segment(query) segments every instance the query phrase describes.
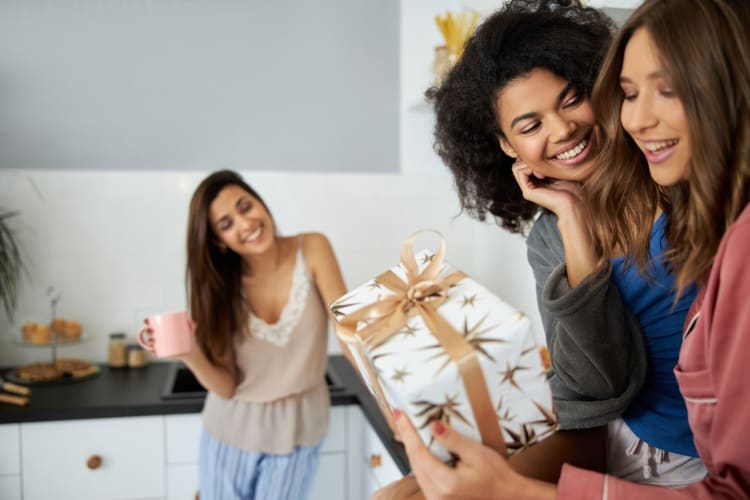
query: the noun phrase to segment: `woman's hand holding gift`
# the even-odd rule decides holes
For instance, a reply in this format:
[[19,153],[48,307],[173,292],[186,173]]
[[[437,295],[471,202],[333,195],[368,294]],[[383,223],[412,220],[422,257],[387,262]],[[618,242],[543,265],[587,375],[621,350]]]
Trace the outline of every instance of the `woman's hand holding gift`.
[[433,423],[432,430],[435,441],[457,456],[458,460],[454,468],[438,460],[425,445],[410,421],[400,410],[394,410],[394,417],[414,474],[426,499],[491,499],[495,500],[533,498],[538,499],[556,499],[556,491],[553,485],[526,478],[512,470],[506,460],[492,449],[462,436],[450,427],[439,421]]

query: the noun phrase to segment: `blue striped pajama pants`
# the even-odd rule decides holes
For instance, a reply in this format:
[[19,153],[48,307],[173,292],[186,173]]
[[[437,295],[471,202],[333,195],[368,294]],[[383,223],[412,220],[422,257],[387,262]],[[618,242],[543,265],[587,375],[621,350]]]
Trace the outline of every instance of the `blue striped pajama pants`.
[[319,464],[321,444],[309,447],[299,447],[292,453],[283,455],[251,452],[230,446],[215,440],[204,428],[201,436],[199,466],[199,484],[200,500],[306,500],[312,486]]

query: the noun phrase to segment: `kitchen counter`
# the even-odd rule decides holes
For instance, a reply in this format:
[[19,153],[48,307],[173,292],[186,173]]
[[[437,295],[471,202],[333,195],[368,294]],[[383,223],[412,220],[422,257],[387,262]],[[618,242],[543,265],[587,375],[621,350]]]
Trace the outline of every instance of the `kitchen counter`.
[[[0,424],[96,418],[198,413],[203,409],[203,398],[163,399],[162,394],[165,382],[173,363],[154,362],[142,369],[113,369],[100,365],[101,373],[92,379],[66,384],[33,387],[30,404],[24,408],[0,403]],[[328,373],[341,386],[340,390],[331,391],[331,405],[359,405],[363,413],[388,450],[399,469],[406,475],[410,470],[403,446],[393,440],[393,436],[376,403],[356,373],[342,355],[329,356]]]

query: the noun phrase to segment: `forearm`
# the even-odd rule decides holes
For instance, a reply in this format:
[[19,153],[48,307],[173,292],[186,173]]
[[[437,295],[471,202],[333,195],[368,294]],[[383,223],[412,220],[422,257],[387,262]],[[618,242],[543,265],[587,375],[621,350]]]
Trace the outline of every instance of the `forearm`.
[[596,264],[596,259],[591,238],[583,220],[582,215],[577,207],[572,207],[567,211],[559,215],[557,224],[561,235],[565,257],[568,281],[571,288],[575,288],[588,276],[594,272]]
[[538,443],[512,456],[508,461],[509,465],[517,472],[527,477],[554,483],[558,481],[563,464],[566,463],[590,470],[604,471],[606,467],[606,428],[602,427],[589,429],[560,431]]
[[226,362],[215,364],[210,362],[201,349],[196,346],[192,353],[188,356],[181,359],[191,370],[203,387],[225,399],[231,399],[234,394],[236,383],[236,374],[231,364]]

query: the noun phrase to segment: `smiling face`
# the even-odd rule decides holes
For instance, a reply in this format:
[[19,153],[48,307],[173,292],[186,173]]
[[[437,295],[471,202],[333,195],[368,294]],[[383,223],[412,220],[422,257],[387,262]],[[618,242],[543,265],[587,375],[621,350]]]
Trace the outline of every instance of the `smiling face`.
[[593,141],[594,116],[588,98],[565,80],[545,69],[538,68],[510,82],[498,95],[496,105],[499,124],[504,136],[499,139],[501,147],[505,153],[526,163],[537,177],[579,181],[585,179],[591,172],[594,165],[595,148]]
[[686,180],[690,168],[691,144],[688,124],[682,103],[674,91],[669,76],[665,71],[660,60],[660,56],[648,31],[644,27],[635,31],[625,48],[620,76],[620,84],[624,96],[620,116],[623,127],[634,140],[645,156],[654,181],[663,186],[673,185],[682,180]]
[[272,218],[263,203],[239,186],[235,185],[228,185],[222,189],[211,203],[209,211],[209,220],[211,228],[220,246],[228,248],[240,255],[258,255],[269,249],[274,242],[274,226]]

